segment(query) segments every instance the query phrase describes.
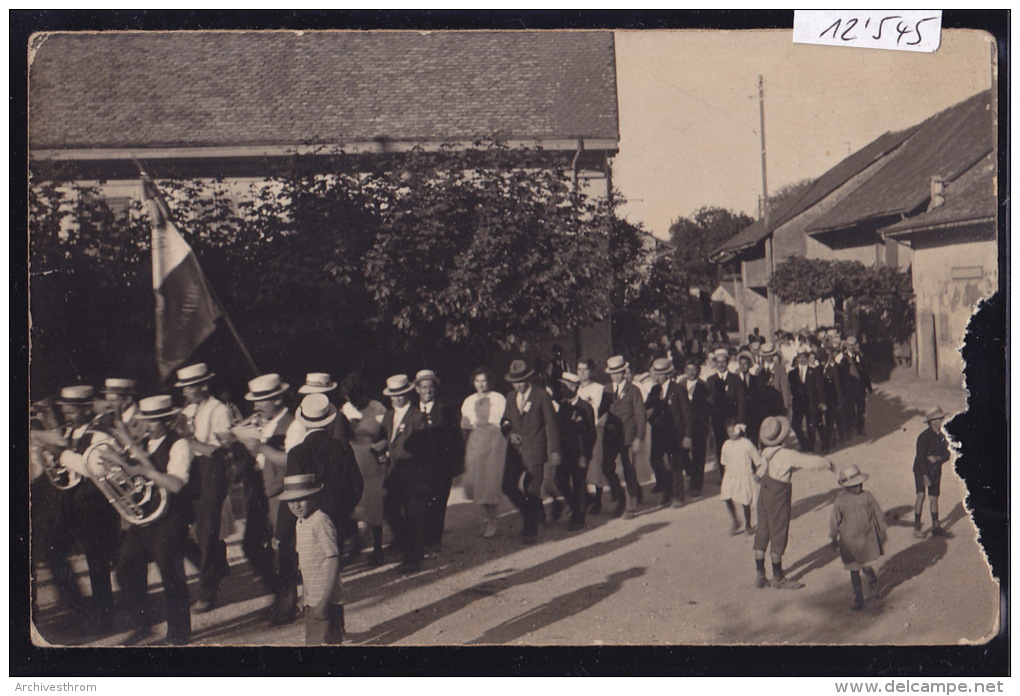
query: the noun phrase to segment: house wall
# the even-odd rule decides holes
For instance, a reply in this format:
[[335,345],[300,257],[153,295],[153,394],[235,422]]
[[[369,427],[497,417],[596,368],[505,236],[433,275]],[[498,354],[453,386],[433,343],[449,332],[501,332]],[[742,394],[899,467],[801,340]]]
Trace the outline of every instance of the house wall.
[[962,358],[958,350],[962,344],[968,322],[979,301],[998,289],[997,262],[997,247],[993,227],[989,225],[987,229],[965,233],[960,230],[941,232],[926,232],[915,235],[912,271],[917,317],[917,342],[916,369],[920,377],[958,383],[962,378]]

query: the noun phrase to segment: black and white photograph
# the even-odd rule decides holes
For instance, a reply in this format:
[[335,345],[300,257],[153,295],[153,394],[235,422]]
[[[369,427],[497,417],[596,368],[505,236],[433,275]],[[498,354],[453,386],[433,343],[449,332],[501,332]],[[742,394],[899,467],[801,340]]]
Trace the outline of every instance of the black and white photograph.
[[29,456],[10,462],[30,479],[30,636],[35,647],[272,646],[944,646],[988,643],[1004,629],[1004,589],[973,518],[965,468],[1009,464],[968,459],[951,423],[968,409],[970,321],[1002,287],[997,39],[983,31],[942,27],[938,47],[928,53],[794,42],[791,30],[45,31],[28,42],[28,152]]

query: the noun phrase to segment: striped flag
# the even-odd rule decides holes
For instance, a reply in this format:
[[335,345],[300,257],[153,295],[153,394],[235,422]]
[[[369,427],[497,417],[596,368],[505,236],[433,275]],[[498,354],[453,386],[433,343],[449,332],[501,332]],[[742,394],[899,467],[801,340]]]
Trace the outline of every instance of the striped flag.
[[172,221],[167,203],[152,182],[143,177],[143,193],[148,202],[152,226],[152,251],[153,285],[155,298],[156,360],[161,380],[165,379],[192,355],[197,348],[216,328],[216,321],[224,313],[210,288],[194,253]]

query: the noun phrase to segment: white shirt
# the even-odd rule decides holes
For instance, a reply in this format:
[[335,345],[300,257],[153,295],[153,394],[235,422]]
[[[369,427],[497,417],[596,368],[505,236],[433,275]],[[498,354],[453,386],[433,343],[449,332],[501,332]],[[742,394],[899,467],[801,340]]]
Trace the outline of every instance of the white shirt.
[[191,403],[185,406],[182,412],[192,426],[195,438],[199,443],[220,446],[224,444],[216,433],[229,431],[231,424],[230,412],[227,406],[214,397],[210,396],[199,405]]
[[798,366],[799,375],[802,383],[806,383],[806,375],[808,370],[808,366],[804,365],[800,365],[802,366]]
[[518,393],[516,399],[516,403],[519,411],[522,415],[524,412],[524,406],[530,398],[531,386],[529,386],[526,391],[522,393]]
[[601,383],[592,381],[587,384],[579,386],[577,393],[579,397],[587,402],[597,411],[601,403],[605,390],[605,386]]
[[[491,430],[498,429],[505,410],[506,401],[503,395],[495,391],[490,391],[483,394],[475,393],[466,398],[462,405],[461,412],[462,416],[461,427],[467,430],[478,428]],[[479,421],[476,406],[477,402],[482,399],[489,400],[488,418],[486,422]]]
[[[60,465],[76,473],[89,478],[96,478],[85,465],[83,455],[77,452],[73,448],[78,441],[88,432],[89,425],[85,424],[72,430],[69,439],[71,449],[67,449],[62,452],[59,458]],[[92,431],[91,445],[107,442],[115,443],[112,437],[101,431]]]
[[[284,452],[288,452],[295,446],[303,441],[306,433],[305,428],[302,424],[295,419],[288,427],[285,434],[284,448]],[[275,416],[264,424],[260,433],[260,442],[267,443],[274,434],[277,428],[279,422],[283,417],[287,413],[288,409],[284,408]],[[263,471],[266,461],[265,455],[260,453],[256,457],[256,468]]]
[[698,380],[685,379],[685,384],[689,397],[692,401],[697,384]]
[[431,401],[427,403],[420,403],[420,409],[423,414],[429,415],[433,406],[435,402]]
[[330,578],[327,574],[329,559],[339,557],[340,553],[336,529],[329,517],[321,510],[315,510],[307,519],[298,518],[296,525],[296,549],[302,578],[303,594],[303,604],[310,607],[318,604],[325,595],[329,594],[331,604],[344,604],[344,597],[342,584],[339,573],[331,586]]
[[[170,448],[166,473],[178,479],[184,484],[188,483],[190,466],[192,459],[192,454],[187,439],[179,438]],[[164,436],[157,439],[150,439],[147,444],[147,451],[150,455],[156,451],[165,438]]]
[[399,430],[399,428],[406,414],[410,407],[410,402],[401,407],[394,409],[394,415],[393,419],[392,432],[389,433],[389,441],[393,442]]
[[669,385],[669,381],[667,379],[660,387],[662,400],[665,401],[667,397],[667,394]]
[[762,449],[762,457],[764,461],[764,466],[760,468],[759,473],[763,475],[767,474],[770,478],[783,482],[791,482],[793,470],[803,469],[810,470],[822,470],[828,468],[829,462],[820,456],[799,452],[779,446],[770,446]]

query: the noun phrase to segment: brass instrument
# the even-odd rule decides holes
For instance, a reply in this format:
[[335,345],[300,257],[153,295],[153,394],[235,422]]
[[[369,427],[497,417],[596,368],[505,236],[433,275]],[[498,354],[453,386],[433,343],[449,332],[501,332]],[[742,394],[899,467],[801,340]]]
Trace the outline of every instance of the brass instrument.
[[110,452],[123,456],[139,441],[133,441],[123,446],[111,441],[104,441],[95,444],[86,449],[83,455],[84,464],[94,475],[94,483],[126,522],[133,525],[143,526],[158,520],[166,511],[169,501],[169,494],[167,490],[144,476],[129,474],[121,465],[105,463],[102,454]]
[[58,458],[44,446],[65,440],[61,426],[54,410],[53,403],[47,399],[32,404],[30,410],[31,446],[30,455],[34,463],[42,469],[50,483],[57,489],[65,491],[75,488],[81,481],[81,475],[60,464]]

